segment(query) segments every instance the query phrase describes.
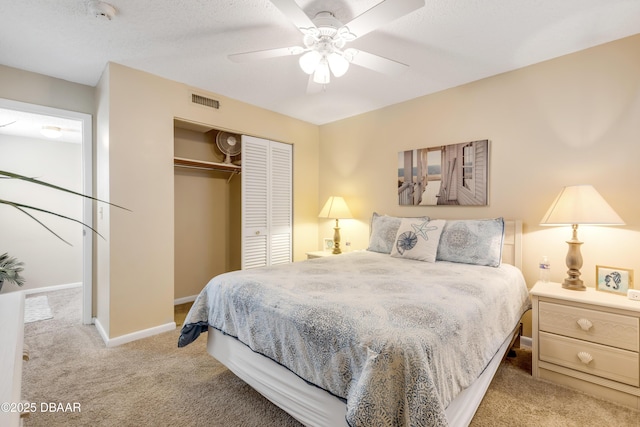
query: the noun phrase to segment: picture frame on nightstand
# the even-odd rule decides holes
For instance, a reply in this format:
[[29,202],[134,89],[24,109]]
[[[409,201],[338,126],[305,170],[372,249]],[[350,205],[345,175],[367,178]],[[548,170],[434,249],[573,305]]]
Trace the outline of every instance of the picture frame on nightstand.
[[596,265],[596,288],[598,291],[602,291],[614,293],[626,296],[629,289],[633,289],[633,270],[629,269]]
[[329,238],[325,238],[323,239],[324,243],[323,249],[326,250],[332,250],[334,247],[334,243],[333,239]]

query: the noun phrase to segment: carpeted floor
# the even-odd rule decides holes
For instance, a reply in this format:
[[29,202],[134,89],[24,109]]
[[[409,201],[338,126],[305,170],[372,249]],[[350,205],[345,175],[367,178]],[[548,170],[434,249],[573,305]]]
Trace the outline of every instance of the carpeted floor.
[[[47,293],[54,318],[25,325],[25,341],[30,348],[31,360],[23,365],[23,398],[36,404],[38,410],[25,420],[24,426],[126,426],[299,427],[300,424],[241,381],[206,353],[206,336],[184,348],[177,349],[178,330],[112,348],[106,348],[94,327],[81,325],[81,296],[78,288]],[[531,352],[525,349],[517,352],[517,356],[503,362],[471,426],[640,426],[640,413],[550,383],[532,380],[531,374]],[[80,412],[42,411],[43,406],[49,409],[54,402],[54,407],[66,409],[80,408]]]

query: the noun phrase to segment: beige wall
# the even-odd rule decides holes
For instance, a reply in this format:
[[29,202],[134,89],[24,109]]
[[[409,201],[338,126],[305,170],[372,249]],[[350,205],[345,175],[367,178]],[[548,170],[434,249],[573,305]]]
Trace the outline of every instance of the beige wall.
[[[355,248],[366,248],[369,219],[373,211],[398,215],[427,215],[438,218],[478,218],[500,216],[524,221],[523,272],[530,287],[538,278],[537,262],[542,255],[548,255],[552,265],[552,280],[561,281],[565,276],[566,240],[570,239],[570,229],[561,227],[539,227],[539,221],[563,185],[593,184],[628,225],[621,227],[580,227],[579,236],[584,243],[582,277],[588,286],[594,286],[595,264],[631,268],[640,274],[640,259],[637,255],[640,241],[640,169],[637,164],[640,154],[640,35],[608,44],[420,98],[321,127],[320,178],[320,203],[330,195],[343,195],[357,219],[341,221],[343,241],[352,240]],[[489,207],[399,207],[396,196],[397,152],[403,150],[470,141],[490,139]],[[331,236],[331,222],[321,222],[319,238]],[[525,335],[530,335],[530,320],[526,321]]]
[[174,136],[174,118],[200,123],[216,128],[294,144],[294,260],[303,259],[305,252],[316,248],[318,200],[318,160],[319,130],[316,126],[213,94],[208,95],[220,101],[221,109],[215,110],[190,103],[190,89],[184,85],[116,64],[109,64],[99,86],[98,95],[99,107],[97,172],[100,182],[98,196],[130,208],[132,212],[110,208],[98,221],[99,230],[106,229],[107,241],[99,242],[99,270],[108,269],[99,278],[98,288],[109,287],[98,295],[108,297],[108,304],[99,303],[98,320],[111,338],[173,322],[174,280],[174,170],[173,166]]
[[94,87],[74,83],[39,74],[0,65],[0,97],[17,101],[91,114],[94,112]]

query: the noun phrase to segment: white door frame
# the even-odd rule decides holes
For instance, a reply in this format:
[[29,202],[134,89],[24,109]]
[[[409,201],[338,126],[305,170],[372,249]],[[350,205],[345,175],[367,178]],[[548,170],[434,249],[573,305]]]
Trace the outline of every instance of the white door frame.
[[[75,120],[82,121],[82,192],[86,195],[93,196],[93,155],[92,151],[93,143],[92,116],[89,114],[16,101],[0,98],[0,108]],[[82,316],[82,324],[93,324],[92,309],[93,305],[92,298],[92,275],[93,233],[83,229],[83,276],[82,287],[83,291]],[[93,228],[93,203],[90,199],[84,198],[82,220],[86,224]]]

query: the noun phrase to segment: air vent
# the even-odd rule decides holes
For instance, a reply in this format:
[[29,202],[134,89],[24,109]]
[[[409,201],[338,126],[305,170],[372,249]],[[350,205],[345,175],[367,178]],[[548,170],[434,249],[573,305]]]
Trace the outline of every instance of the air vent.
[[220,105],[219,101],[209,98],[194,93],[193,92],[191,96],[192,98],[192,103],[198,104],[201,105],[212,108],[219,109]]

